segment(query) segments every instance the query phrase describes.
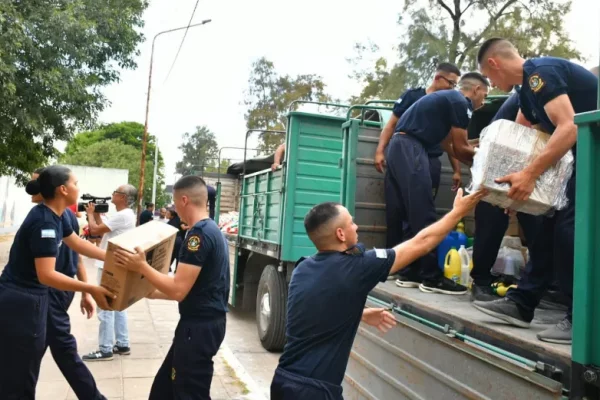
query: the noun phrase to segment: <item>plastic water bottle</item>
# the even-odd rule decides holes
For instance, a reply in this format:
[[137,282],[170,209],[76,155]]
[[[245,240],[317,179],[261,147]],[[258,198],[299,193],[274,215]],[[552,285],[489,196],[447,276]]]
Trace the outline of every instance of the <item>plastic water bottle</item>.
[[459,283],[461,276],[461,260],[460,256],[458,252],[455,248],[451,248],[448,252],[446,256],[444,268],[444,276],[449,279],[453,280],[454,282]]
[[471,261],[470,256],[464,245],[461,245],[458,253],[460,258],[461,266],[461,273],[460,284],[464,286],[469,286],[470,275]]

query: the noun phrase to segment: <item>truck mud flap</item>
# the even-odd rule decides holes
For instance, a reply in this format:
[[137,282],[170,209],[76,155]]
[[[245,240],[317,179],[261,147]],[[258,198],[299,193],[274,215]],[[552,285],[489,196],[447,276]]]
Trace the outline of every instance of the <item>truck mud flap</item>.
[[[361,324],[353,346],[344,381],[344,396],[345,400],[374,399],[527,399],[562,399],[562,384],[537,372],[535,362],[503,351],[495,352],[477,339],[467,337],[449,328],[424,323],[394,311],[398,325],[383,336],[374,328]],[[370,297],[367,306],[382,307],[385,303]]]

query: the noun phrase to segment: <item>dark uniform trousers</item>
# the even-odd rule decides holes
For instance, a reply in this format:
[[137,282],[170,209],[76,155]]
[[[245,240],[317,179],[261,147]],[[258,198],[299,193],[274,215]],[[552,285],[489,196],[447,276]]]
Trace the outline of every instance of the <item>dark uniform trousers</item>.
[[271,386],[270,400],[301,400],[305,399],[314,400],[343,400],[341,387],[330,383],[314,379],[304,377],[291,373],[280,368],[277,368]]
[[[544,218],[540,233],[533,243],[534,248],[531,257],[532,262],[528,264],[525,273],[516,289],[511,289],[507,292],[507,296],[518,304],[520,311],[526,319],[531,320],[535,309],[548,288],[552,284],[555,274],[547,269],[553,267],[556,272],[560,290],[568,299],[572,301],[573,287],[574,261],[574,237],[575,203],[576,171],[574,165],[573,174],[567,185],[567,194],[568,204],[564,209],[555,212],[554,216]],[[567,318],[572,319],[572,306],[568,307]]]
[[[475,209],[475,233],[473,248],[473,268],[471,273],[474,283],[480,286],[490,286],[494,279],[490,271],[496,261],[501,244],[509,223],[509,217],[502,208],[493,205],[483,201],[478,203]],[[523,231],[528,247],[531,256],[535,251],[533,244],[541,230],[544,217],[521,213],[517,213],[517,219]],[[547,266],[551,268],[551,264]]]
[[35,399],[35,390],[39,374],[41,361],[45,350],[47,312],[48,308],[48,294],[47,289],[27,289],[4,281],[0,286],[0,314],[3,320],[0,324],[0,400],[26,400]]
[[191,319],[187,320],[180,320],[176,329],[173,343],[167,355],[154,380],[148,400],[201,400],[210,399],[210,390],[213,373],[213,359],[225,337],[226,323],[226,316],[208,320]]
[[[441,166],[439,158],[430,158],[424,146],[417,139],[405,134],[394,134],[387,148],[385,182],[386,217],[387,233],[387,247],[390,248],[413,237],[424,228],[437,221],[437,216],[434,203],[434,192],[438,192],[434,182],[439,186]],[[422,279],[435,280],[441,278],[442,272],[437,263],[437,257],[434,250],[403,270],[402,275],[420,275]]]
[[68,311],[74,297],[74,292],[68,292],[49,288],[49,299],[46,340],[46,348],[49,347],[53,358],[78,399],[106,399],[99,392],[97,388],[96,383],[91,373],[79,356],[77,350],[77,344],[76,340],[70,331],[71,329]]

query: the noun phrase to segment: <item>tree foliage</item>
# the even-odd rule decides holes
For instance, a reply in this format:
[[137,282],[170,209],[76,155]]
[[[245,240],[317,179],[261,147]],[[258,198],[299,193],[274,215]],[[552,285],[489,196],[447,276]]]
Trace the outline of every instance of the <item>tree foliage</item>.
[[[297,100],[327,102],[331,101],[331,97],[324,92],[326,86],[321,77],[313,74],[304,74],[296,76],[280,75],[276,72],[274,63],[263,57],[253,63],[248,83],[249,87],[246,93],[245,105],[249,108],[245,116],[247,129],[278,130],[285,130],[286,124],[286,117],[290,104]],[[260,151],[265,154],[272,153],[285,140],[285,136],[279,134],[261,133],[258,146]]]
[[99,1],[93,0],[33,0],[29,1],[0,1],[0,117],[0,174],[10,174],[26,180],[32,169],[44,163],[51,157],[57,155],[54,145],[57,140],[69,140],[75,131],[89,126],[106,104],[106,100],[100,91],[102,87],[118,80],[119,76],[118,68],[135,68],[134,57],[138,54],[136,47],[144,39],[138,28],[143,27],[142,14],[148,3],[144,0]]
[[[107,168],[127,169],[129,172],[129,183],[138,188],[140,180],[140,164],[141,150],[131,145],[125,144],[121,141],[117,139],[109,139],[96,142],[88,146],[82,147],[72,153],[65,155],[61,158],[61,163],[73,165]],[[153,178],[154,159],[147,161],[145,168],[144,191],[144,202],[151,201]],[[167,199],[162,188],[164,182],[160,176],[157,180],[157,189],[156,204],[166,204]],[[120,182],[115,182],[115,186],[119,186]]]
[[[136,122],[122,122],[103,125],[94,130],[77,134],[67,146],[64,154],[59,159],[61,163],[94,167],[115,168],[129,169],[129,183],[139,188],[140,176],[142,141],[144,126]],[[151,201],[151,197],[153,182],[155,152],[156,148],[154,136],[149,134],[148,139],[144,185],[144,201]],[[164,163],[162,155],[158,152],[158,161],[156,197],[158,204],[162,204],[165,199],[164,194]]]
[[[125,122],[105,124],[99,126],[95,129],[90,131],[80,133],[74,136],[72,140],[68,143],[65,149],[65,154],[73,154],[83,147],[87,147],[97,142],[105,140],[115,139],[120,141],[124,144],[130,145],[141,151],[142,145],[144,126],[137,122],[123,121]],[[156,138],[149,133],[147,145],[147,160],[154,160],[156,145]],[[159,152],[159,169],[164,167],[162,156]]]
[[183,175],[196,174],[211,168],[215,170],[218,164],[218,145],[214,133],[205,126],[197,126],[195,131],[192,133],[185,132],[182,143],[179,147],[182,153],[182,159],[176,163],[176,172]]
[[[428,84],[438,62],[448,61],[454,63],[463,70],[476,70],[476,55],[479,47],[486,38],[497,36],[504,37],[512,41],[525,58],[549,55],[570,59],[582,59],[581,53],[576,50],[565,29],[563,16],[571,10],[571,1],[551,0],[429,0],[425,2],[417,0],[406,0],[403,11],[398,20],[398,24],[406,27],[407,33],[397,47],[399,56],[398,62],[392,65],[386,60],[380,57],[375,63],[375,67],[356,71],[355,77],[364,82],[365,86],[361,94],[354,99],[358,101],[363,101],[373,98],[397,98],[405,88]],[[358,66],[365,52],[376,53],[378,49],[358,44],[358,56],[353,60]]]

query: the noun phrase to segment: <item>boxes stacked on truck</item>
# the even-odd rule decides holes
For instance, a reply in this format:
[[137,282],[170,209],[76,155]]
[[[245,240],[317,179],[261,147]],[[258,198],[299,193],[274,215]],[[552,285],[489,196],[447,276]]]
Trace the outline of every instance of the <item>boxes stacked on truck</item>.
[[572,172],[574,158],[570,151],[555,164],[543,173],[536,181],[534,190],[530,197],[527,201],[514,201],[507,196],[510,186],[506,183],[496,183],[495,179],[514,173],[520,172],[532,162],[543,150],[549,140],[550,135],[507,120],[497,120],[484,129],[480,141],[480,146],[477,150],[473,162],[471,191],[482,187],[488,189],[489,193],[483,200],[495,205],[534,215],[541,215],[563,207],[567,204],[566,193],[566,186]]

